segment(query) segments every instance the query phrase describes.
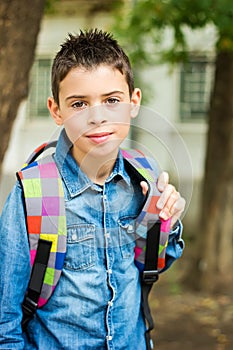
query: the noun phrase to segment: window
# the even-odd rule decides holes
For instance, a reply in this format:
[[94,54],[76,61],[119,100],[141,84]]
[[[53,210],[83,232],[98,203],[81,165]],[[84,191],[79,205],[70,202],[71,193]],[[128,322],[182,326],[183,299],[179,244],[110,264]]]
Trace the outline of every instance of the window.
[[181,121],[185,122],[192,121],[205,120],[207,116],[208,111],[213,78],[213,63],[205,57],[196,58],[191,60],[187,63],[183,64],[181,68],[180,93],[180,113]]
[[48,117],[49,113],[47,107],[47,99],[51,94],[51,86],[50,82],[51,70],[51,66],[52,62],[51,59],[45,58],[39,58],[41,59],[36,59],[33,65],[31,73],[31,83],[30,87],[29,96],[28,113],[30,118],[44,117]]

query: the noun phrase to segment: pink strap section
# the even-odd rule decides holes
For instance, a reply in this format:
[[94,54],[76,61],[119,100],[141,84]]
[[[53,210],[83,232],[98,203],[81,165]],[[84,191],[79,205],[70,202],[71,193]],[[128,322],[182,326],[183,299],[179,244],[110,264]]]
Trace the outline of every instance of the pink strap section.
[[161,231],[166,232],[170,232],[171,226],[171,218],[170,218],[166,220],[164,220],[160,218],[161,224]]

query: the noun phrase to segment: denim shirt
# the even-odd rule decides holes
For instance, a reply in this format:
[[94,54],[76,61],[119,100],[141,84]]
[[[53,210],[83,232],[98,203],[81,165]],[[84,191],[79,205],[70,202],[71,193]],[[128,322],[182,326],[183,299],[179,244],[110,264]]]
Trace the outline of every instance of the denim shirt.
[[[52,296],[44,307],[38,310],[29,324],[26,332],[22,335],[21,326],[22,313],[21,306],[30,276],[29,249],[21,187],[17,182],[8,199],[2,213],[0,225],[0,349],[33,349],[48,350],[72,349],[85,350],[91,349],[102,350],[145,350],[145,326],[141,306],[141,289],[139,272],[134,263],[134,250],[135,242],[132,238],[135,220],[141,210],[144,200],[140,185],[126,172],[123,159],[120,153],[113,170],[103,186],[96,185],[83,173],[69,152],[70,144],[64,132],[62,132],[57,145],[54,157],[63,181],[67,222],[67,252],[60,280]],[[167,252],[167,267],[182,254],[183,244],[181,237],[181,224],[170,234]]]

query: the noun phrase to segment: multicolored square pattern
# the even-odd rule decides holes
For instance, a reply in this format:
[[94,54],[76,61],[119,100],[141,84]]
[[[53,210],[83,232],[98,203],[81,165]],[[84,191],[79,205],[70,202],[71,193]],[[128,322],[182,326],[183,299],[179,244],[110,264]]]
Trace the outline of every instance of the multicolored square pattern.
[[135,262],[140,271],[143,271],[144,267],[146,248],[147,224],[150,220],[155,222],[159,220],[161,221],[160,236],[159,250],[158,263],[158,270],[162,270],[165,266],[165,262],[166,248],[168,243],[168,239],[170,228],[170,219],[165,221],[159,218],[159,212],[156,206],[158,200],[160,196],[160,193],[156,186],[157,179],[148,159],[139,151],[129,149],[131,150],[122,150],[123,157],[142,175],[147,182],[149,186],[149,193],[145,204],[140,214],[137,218],[136,225],[136,232],[137,240],[136,238],[135,257]]
[[52,242],[51,251],[40,298],[38,303],[39,307],[43,306],[47,301],[51,295],[59,279],[63,265],[66,251],[66,222],[64,198],[63,189],[59,172],[53,159],[50,155],[32,163],[24,168],[18,173],[22,183],[24,191],[25,200],[27,215],[27,225],[29,237],[31,266],[33,266],[36,254],[39,239],[47,240]]

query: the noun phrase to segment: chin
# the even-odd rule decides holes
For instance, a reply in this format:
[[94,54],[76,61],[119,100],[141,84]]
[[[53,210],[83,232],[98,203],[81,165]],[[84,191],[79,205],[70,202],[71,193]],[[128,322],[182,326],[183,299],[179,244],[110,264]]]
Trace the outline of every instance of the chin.
[[114,157],[116,157],[118,153],[119,148],[121,143],[118,142],[109,144],[109,142],[108,142],[105,144],[98,145],[95,147],[94,147],[88,152],[90,156],[99,157],[106,157],[110,155],[111,155]]

